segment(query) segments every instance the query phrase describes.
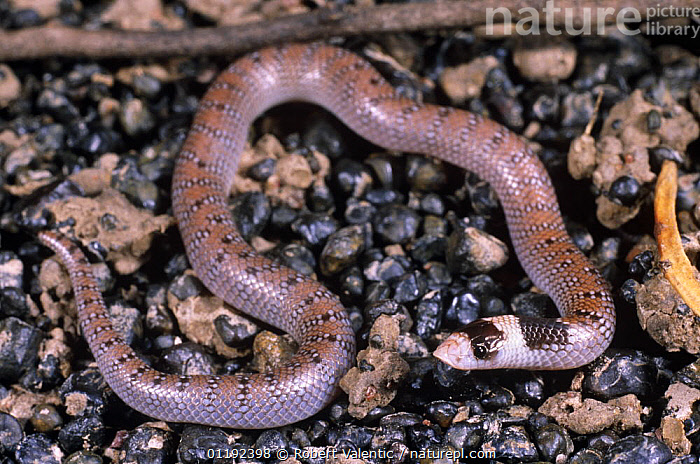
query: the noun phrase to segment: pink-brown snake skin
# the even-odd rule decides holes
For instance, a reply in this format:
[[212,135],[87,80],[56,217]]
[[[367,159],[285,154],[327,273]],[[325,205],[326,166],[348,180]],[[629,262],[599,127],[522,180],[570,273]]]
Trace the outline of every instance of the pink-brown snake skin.
[[434,354],[445,362],[461,369],[521,368],[526,369],[569,369],[591,362],[607,348],[614,332],[615,313],[607,283],[566,234],[552,184],[541,162],[518,136],[488,119],[454,108],[420,104],[399,95],[369,63],[348,51],[319,43],[265,49],[240,58],[218,77],[205,94],[177,162],[172,183],[173,207],[190,262],[201,280],[212,292],[243,312],[292,334],[301,347],[290,363],[272,373],[219,376],[184,376],[160,374],[141,361],[112,326],[86,260],[75,245],[52,232],[40,232],[40,239],[57,253],[68,268],[74,288],[82,330],[109,386],[132,408],[159,419],[238,428],[267,428],[295,422],[315,414],[335,397],[338,382],[354,362],[355,337],[348,318],[337,297],[316,282],[257,254],[235,230],[227,202],[239,155],[243,150],[250,125],[264,110],[286,101],[308,101],[324,107],[365,139],[386,149],[427,154],[474,172],[493,186],[502,203],[513,244],[521,263],[533,282],[552,297],[564,317],[557,319],[524,319],[509,315],[479,320],[450,336]]

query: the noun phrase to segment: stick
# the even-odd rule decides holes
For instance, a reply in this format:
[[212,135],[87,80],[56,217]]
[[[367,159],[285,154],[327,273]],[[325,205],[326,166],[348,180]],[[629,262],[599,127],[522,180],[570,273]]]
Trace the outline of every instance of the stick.
[[[567,18],[582,18],[584,9],[589,9],[594,26],[599,2],[595,0],[546,1],[542,0],[504,0],[495,4],[490,0],[476,0],[466,1],[442,0],[444,1],[401,4],[385,4],[372,7],[345,6],[338,8],[327,8],[239,26],[155,32],[102,30],[95,31],[58,27],[40,27],[0,33],[0,61],[44,58],[56,56],[102,58],[128,57],[132,58],[204,55],[234,55],[276,43],[313,40],[336,36],[348,36],[364,34],[464,27],[486,24],[488,8],[505,7],[511,13],[513,22],[523,17],[532,17],[534,11],[540,11],[540,23],[544,26],[545,22],[562,27]],[[612,8],[616,15],[624,7],[635,8],[644,19],[650,9],[657,8],[658,0],[607,0],[604,8]],[[690,8],[694,0],[680,0],[676,2],[676,8]],[[614,15],[608,15],[605,22],[614,22]],[[558,9],[551,12],[549,19],[545,13],[550,9]],[[502,21],[501,14],[495,15],[496,21]]]
[[696,279],[697,270],[691,264],[682,246],[682,240],[678,228],[675,208],[677,187],[677,165],[673,161],[665,160],[657,180],[654,203],[655,221],[655,232],[658,248],[659,261],[662,265],[665,276],[677,293],[696,315],[700,317],[700,282]]

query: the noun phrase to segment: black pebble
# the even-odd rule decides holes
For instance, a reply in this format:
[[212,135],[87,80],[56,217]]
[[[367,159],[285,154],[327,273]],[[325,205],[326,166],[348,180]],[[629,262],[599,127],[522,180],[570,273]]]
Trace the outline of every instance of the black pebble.
[[673,456],[670,449],[662,442],[654,437],[642,435],[633,435],[624,438],[611,446],[605,456],[605,462],[621,462],[655,464],[663,464],[668,462]]
[[43,336],[39,330],[32,326],[15,317],[9,317],[0,321],[0,338],[4,341],[0,347],[0,378],[5,381],[12,382],[18,380],[25,371],[30,368],[35,368],[38,358],[38,352]]
[[618,178],[611,184],[608,196],[612,200],[625,206],[633,206],[639,197],[641,188],[639,182],[632,177],[625,175]]
[[121,447],[120,454],[120,459],[124,462],[134,462],[160,464],[174,461],[177,441],[173,432],[161,428],[144,425],[128,432]]
[[65,424],[61,429],[58,435],[58,439],[60,446],[68,452],[72,452],[80,450],[84,447],[97,448],[103,447],[107,444],[110,437],[107,429],[100,418],[93,415],[91,416],[81,416]]
[[267,224],[271,214],[271,208],[269,200],[262,192],[247,192],[240,195],[236,196],[232,202],[233,216],[236,227],[244,239],[248,240],[254,236],[259,235]]
[[587,367],[583,385],[585,392],[603,400],[607,400],[629,394],[633,394],[642,400],[664,390],[669,382],[665,372],[659,369],[659,367],[651,357],[640,351],[610,349],[602,356]]

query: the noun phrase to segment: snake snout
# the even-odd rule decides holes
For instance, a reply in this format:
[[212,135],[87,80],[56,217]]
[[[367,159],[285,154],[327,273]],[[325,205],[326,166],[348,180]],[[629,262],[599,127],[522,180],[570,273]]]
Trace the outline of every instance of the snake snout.
[[477,360],[474,356],[471,347],[471,343],[467,335],[460,333],[453,333],[438,346],[433,355],[441,361],[456,369],[463,370],[473,369]]

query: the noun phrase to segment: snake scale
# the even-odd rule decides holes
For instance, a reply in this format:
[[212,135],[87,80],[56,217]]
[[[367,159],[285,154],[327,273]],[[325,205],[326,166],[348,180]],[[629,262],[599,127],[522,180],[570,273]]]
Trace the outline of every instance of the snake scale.
[[349,51],[320,43],[269,48],[242,57],[221,74],[205,94],[177,161],[172,182],[173,208],[190,262],[202,282],[215,294],[247,314],[290,333],[301,344],[297,353],[286,365],[275,372],[216,376],[163,374],[151,368],[140,359],[113,328],[88,264],[78,247],[54,232],[40,232],[40,240],[59,254],[72,279],[82,330],[108,384],[128,405],[145,414],[162,420],[241,428],[266,428],[296,422],[317,413],[335,397],[339,380],[353,364],[356,339],[347,316],[337,297],[316,282],[256,253],[235,230],[226,199],[253,120],[267,109],[287,101],[307,101],[324,107],[362,137],[385,149],[426,154],[474,172],[493,186],[502,204],[514,247],[522,265],[534,283],[552,297],[563,316],[558,319],[520,318],[508,315],[478,320],[451,335],[434,354],[454,367],[465,369],[517,368],[532,369],[566,369],[584,365],[599,356],[611,342],[616,318],[608,284],[572,241],[565,230],[552,184],[541,162],[521,138],[491,120],[454,108],[417,103],[398,94],[369,63]]

